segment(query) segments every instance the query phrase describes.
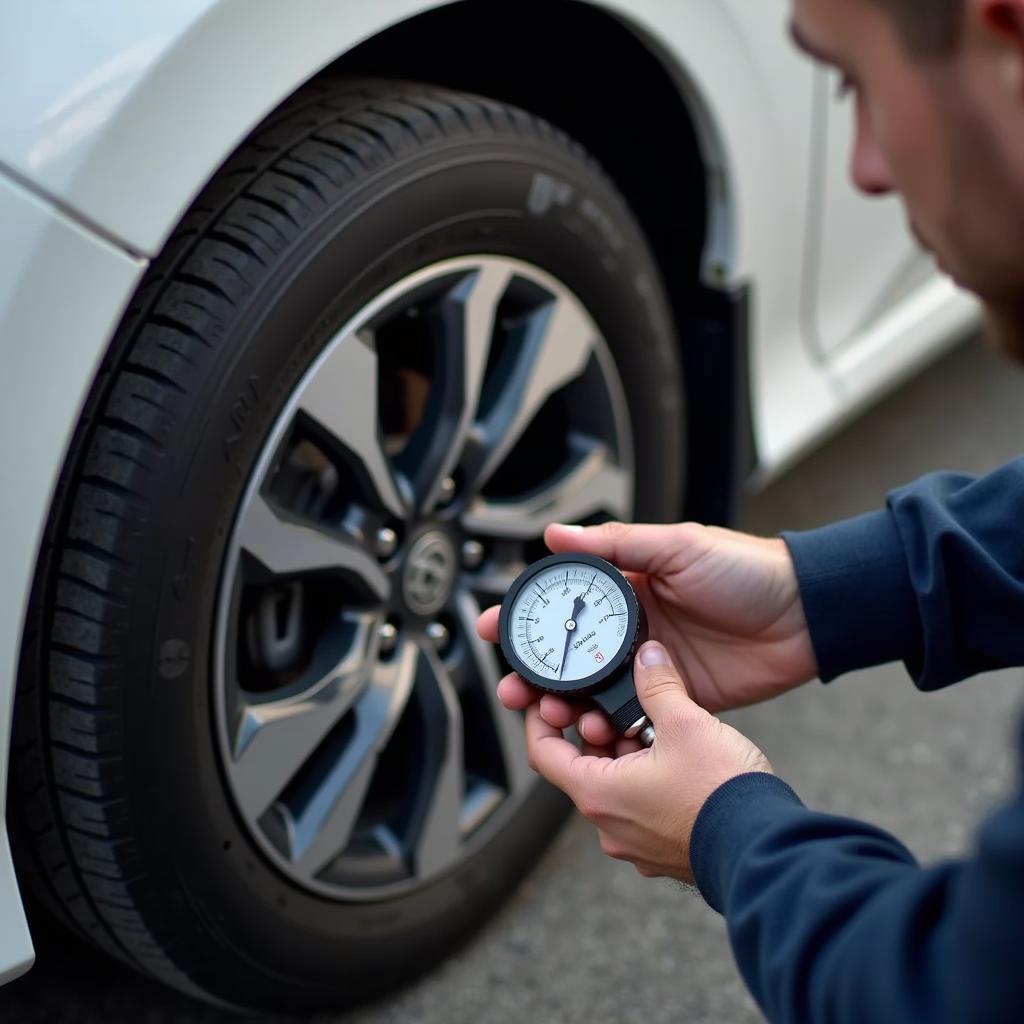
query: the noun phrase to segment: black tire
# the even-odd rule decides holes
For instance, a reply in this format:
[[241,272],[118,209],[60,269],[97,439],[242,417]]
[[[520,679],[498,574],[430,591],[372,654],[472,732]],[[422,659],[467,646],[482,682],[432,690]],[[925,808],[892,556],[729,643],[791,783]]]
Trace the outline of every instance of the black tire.
[[[248,473],[282,404],[336,326],[391,283],[432,261],[483,251],[531,260],[572,288],[604,331],[626,389],[635,440],[638,518],[663,521],[678,514],[685,471],[681,377],[670,316],[652,257],[626,206],[578,146],[529,114],[490,101],[416,85],[332,80],[309,86],[253,133],[197,199],[140,286],[91,392],[60,482],[40,561],[19,677],[13,785],[20,873],[73,929],[118,958],[190,994],[221,1004],[269,1009],[349,1004],[390,989],[442,957],[483,921],[533,865],[565,813],[564,801],[539,786],[511,823],[454,873],[390,902],[349,905],[301,891],[282,877],[241,826],[219,769],[210,696],[210,631],[225,545]],[[558,184],[548,201],[526,208],[537,175]]]

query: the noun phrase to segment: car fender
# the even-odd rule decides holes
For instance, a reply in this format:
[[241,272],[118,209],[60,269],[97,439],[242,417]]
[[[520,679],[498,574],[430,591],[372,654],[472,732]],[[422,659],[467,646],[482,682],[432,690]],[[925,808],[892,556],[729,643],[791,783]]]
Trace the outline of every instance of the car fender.
[[[0,164],[82,218],[84,223],[133,254],[155,256],[195,195],[253,127],[311,77],[363,41],[401,21],[445,4],[428,0],[387,0],[339,5],[332,0],[183,0],[173,5],[139,5],[109,0],[118,17],[97,19],[93,10],[68,0],[18,6],[4,32],[6,79],[19,82],[18,95],[0,114]],[[834,412],[835,392],[803,349],[798,313],[811,164],[812,67],[797,57],[781,31],[785,0],[768,0],[753,7],[743,0],[600,0],[594,4],[617,17],[646,42],[675,78],[698,126],[711,185],[711,230],[704,265],[707,281],[719,287],[755,281],[751,319],[754,422],[762,462],[772,464],[811,423],[817,426]],[[46,40],[46,55],[36,52],[37,40]]]

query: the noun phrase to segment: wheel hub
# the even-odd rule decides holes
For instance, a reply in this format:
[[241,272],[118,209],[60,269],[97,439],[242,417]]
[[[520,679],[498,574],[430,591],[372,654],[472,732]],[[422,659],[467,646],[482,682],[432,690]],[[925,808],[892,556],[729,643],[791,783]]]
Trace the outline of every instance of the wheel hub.
[[456,548],[448,533],[440,529],[428,528],[411,543],[402,567],[400,589],[402,600],[409,611],[416,616],[429,616],[443,608],[450,598],[459,570]]

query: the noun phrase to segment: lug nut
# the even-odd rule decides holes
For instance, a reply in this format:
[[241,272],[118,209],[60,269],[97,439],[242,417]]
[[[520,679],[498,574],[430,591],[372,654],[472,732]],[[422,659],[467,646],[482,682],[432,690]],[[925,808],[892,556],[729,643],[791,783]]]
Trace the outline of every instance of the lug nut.
[[384,527],[378,530],[376,538],[376,551],[379,558],[384,559],[390,558],[396,551],[398,543],[398,537],[396,532],[392,528]]
[[462,546],[462,559],[464,567],[471,570],[478,568],[482,563],[484,556],[484,547],[480,542],[473,540],[466,540]]
[[397,644],[398,632],[397,627],[392,622],[385,622],[379,628],[380,650],[381,654],[388,654],[392,652]]
[[447,477],[441,483],[438,492],[438,496],[439,500],[442,504],[446,504],[452,500],[455,495],[456,489],[456,483],[453,477]]
[[426,628],[426,635],[432,642],[438,651],[442,651],[447,647],[449,640],[449,631],[441,622],[430,622]]

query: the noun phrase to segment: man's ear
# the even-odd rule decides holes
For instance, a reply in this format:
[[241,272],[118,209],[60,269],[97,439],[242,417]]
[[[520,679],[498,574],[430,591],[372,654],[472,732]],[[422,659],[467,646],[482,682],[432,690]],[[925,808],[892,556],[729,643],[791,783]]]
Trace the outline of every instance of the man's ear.
[[998,67],[999,73],[1007,88],[1024,100],[1024,0],[966,0],[965,11],[967,32],[990,49]]

